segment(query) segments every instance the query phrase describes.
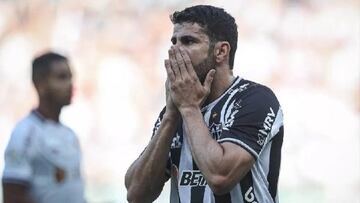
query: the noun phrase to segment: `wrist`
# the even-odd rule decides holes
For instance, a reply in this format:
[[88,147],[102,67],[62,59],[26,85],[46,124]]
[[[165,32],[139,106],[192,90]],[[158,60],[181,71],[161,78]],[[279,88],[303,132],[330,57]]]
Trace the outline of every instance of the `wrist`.
[[166,110],[165,112],[162,120],[165,120],[177,122],[180,118],[180,115],[178,111],[168,111]]
[[179,108],[179,111],[182,116],[182,117],[194,114],[195,113],[200,113],[201,115],[201,111],[199,106],[185,106],[187,107],[183,107]]

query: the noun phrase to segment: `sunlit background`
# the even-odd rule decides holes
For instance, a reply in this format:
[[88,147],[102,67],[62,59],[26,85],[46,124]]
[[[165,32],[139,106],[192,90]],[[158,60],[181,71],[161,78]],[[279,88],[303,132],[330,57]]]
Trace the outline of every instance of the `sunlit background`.
[[[65,108],[61,117],[62,121],[74,129],[79,136],[83,152],[83,173],[86,180],[86,197],[89,203],[127,203],[124,176],[127,168],[143,149],[150,139],[153,124],[165,102],[164,93],[165,72],[163,61],[167,56],[172,28],[169,16],[173,11],[197,4],[210,4],[223,7],[236,18],[239,33],[238,50],[236,55],[234,73],[242,77],[262,83],[272,88],[281,102],[285,117],[285,132],[279,190],[281,203],[336,203],[343,202],[360,203],[360,4],[359,0],[239,0],[227,1],[149,0],[0,0],[0,153],[2,157],[12,129],[17,121],[26,115],[38,103],[31,82],[31,61],[34,56],[47,50],[54,50],[69,56],[75,75],[76,90],[72,105]],[[163,193],[156,202],[161,203],[169,202],[169,186],[166,185]],[[1,171],[5,162],[1,157],[0,165]]]

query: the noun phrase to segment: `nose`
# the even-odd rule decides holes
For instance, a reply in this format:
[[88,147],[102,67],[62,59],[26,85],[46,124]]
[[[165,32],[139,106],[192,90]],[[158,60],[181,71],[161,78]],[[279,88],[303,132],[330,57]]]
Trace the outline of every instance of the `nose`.
[[172,49],[179,48],[180,47],[180,43],[178,41],[177,43],[172,45],[171,48]]
[[178,39],[177,41],[173,46],[178,48],[182,45],[181,44]]

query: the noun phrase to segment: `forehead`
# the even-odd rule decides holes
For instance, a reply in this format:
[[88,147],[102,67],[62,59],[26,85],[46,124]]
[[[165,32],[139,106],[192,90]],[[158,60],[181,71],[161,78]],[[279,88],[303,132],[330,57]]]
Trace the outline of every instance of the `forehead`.
[[196,23],[191,23],[186,22],[182,23],[178,23],[174,24],[173,35],[173,37],[179,38],[178,37],[190,35],[198,38],[202,38],[208,40],[208,37],[204,30],[200,25]]
[[68,62],[65,60],[60,60],[56,61],[53,61],[50,66],[50,72],[48,73],[53,74],[69,73],[71,72]]

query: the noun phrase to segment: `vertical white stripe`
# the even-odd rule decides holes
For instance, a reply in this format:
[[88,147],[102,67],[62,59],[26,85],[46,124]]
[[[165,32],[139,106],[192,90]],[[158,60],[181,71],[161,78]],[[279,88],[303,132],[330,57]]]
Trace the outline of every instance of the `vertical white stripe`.
[[204,115],[204,120],[207,126],[209,127],[209,122],[211,114],[211,112],[214,106],[212,106],[208,109],[207,110]]
[[215,199],[213,194],[209,186],[207,185],[206,184],[204,195],[203,203],[215,203]]
[[230,193],[231,197],[231,202],[234,203],[243,203],[243,199],[241,189],[240,184],[237,184],[231,191]]
[[181,179],[182,175],[182,172],[185,170],[192,170],[193,168],[192,156],[191,153],[187,139],[186,130],[185,132],[184,123],[183,125],[183,141],[180,159],[179,168],[179,179],[178,183],[179,191],[179,195],[182,203],[190,203],[191,199],[191,187],[187,186],[180,186]]
[[[273,143],[266,143],[264,148],[263,149],[260,154],[257,162],[260,164],[262,170],[266,177],[267,177],[269,171],[270,159],[270,152],[272,144]],[[266,178],[266,183],[268,188],[268,185],[267,178]]]
[[[254,193],[259,203],[261,202],[268,203],[272,203],[272,198],[268,190],[267,183],[267,178],[264,173],[259,162],[256,162],[251,170],[252,170],[253,183]],[[264,183],[265,183],[267,184],[263,184]]]
[[178,181],[176,181],[173,179],[177,177],[172,177],[171,180],[171,184],[170,199],[170,203],[179,203],[178,187],[178,185],[176,185]]

